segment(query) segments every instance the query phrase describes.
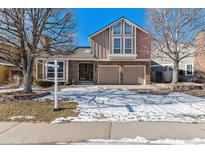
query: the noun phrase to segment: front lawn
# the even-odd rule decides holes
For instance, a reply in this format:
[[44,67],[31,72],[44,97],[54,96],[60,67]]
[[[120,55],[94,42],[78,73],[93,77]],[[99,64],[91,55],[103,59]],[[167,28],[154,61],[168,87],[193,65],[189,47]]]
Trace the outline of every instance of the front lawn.
[[59,103],[60,111],[54,112],[53,110],[54,102],[50,100],[46,101],[38,100],[40,101],[28,101],[14,102],[0,103],[0,121],[24,121],[43,122],[50,122],[54,120],[59,117],[63,117],[78,116],[78,112],[75,111],[77,106],[77,103],[75,102],[71,102],[59,101]]
[[182,93],[183,93],[194,96],[199,97],[205,98],[205,90],[191,90],[187,91],[182,91]]

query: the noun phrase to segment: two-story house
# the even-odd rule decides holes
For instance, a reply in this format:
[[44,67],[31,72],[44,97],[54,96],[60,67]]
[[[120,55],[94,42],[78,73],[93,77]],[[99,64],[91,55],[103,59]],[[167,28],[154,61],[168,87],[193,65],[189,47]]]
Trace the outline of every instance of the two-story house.
[[58,71],[58,75],[59,81],[66,82],[70,81],[78,83],[108,84],[131,84],[135,85],[140,84],[146,84],[150,83],[151,43],[151,35],[145,30],[134,23],[130,21],[124,17],[122,17],[89,36],[90,47],[79,47],[68,53],[63,55],[53,56],[38,58],[35,65],[36,79],[53,80],[54,76],[54,69],[46,65],[46,63],[54,63],[54,59],[57,59],[59,66]]

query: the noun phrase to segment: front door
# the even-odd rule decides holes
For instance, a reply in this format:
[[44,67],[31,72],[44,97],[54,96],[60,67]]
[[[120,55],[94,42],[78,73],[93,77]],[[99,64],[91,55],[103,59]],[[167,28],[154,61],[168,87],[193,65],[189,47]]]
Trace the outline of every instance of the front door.
[[93,64],[89,64],[83,63],[85,64],[81,63],[83,64],[79,64],[79,80],[82,81],[92,81],[93,79]]
[[163,73],[160,71],[156,71],[155,74],[155,79],[156,81],[154,82],[161,83],[163,82]]

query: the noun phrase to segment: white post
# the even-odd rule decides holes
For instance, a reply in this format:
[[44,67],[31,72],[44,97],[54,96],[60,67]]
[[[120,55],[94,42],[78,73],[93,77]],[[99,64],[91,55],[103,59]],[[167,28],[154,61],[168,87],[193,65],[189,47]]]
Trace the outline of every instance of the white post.
[[54,80],[55,83],[54,88],[55,98],[54,111],[58,110],[58,106],[57,93],[57,87],[58,81],[57,83],[58,78],[57,80],[58,76],[57,72],[58,66],[57,68],[58,64],[57,66],[57,60],[55,60],[54,62],[54,66],[55,74],[54,72],[55,76],[54,78],[55,82]]

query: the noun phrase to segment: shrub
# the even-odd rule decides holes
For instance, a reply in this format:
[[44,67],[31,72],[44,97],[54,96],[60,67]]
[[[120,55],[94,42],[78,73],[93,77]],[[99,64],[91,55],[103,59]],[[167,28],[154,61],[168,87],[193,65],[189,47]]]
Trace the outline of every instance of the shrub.
[[199,76],[199,77],[194,78],[190,80],[191,82],[200,83],[205,83],[205,78],[203,76]]
[[54,82],[46,80],[36,80],[35,79],[34,84],[41,87],[49,87],[53,86]]
[[70,82],[65,82],[64,84],[65,86],[70,85],[72,85],[72,83]]

